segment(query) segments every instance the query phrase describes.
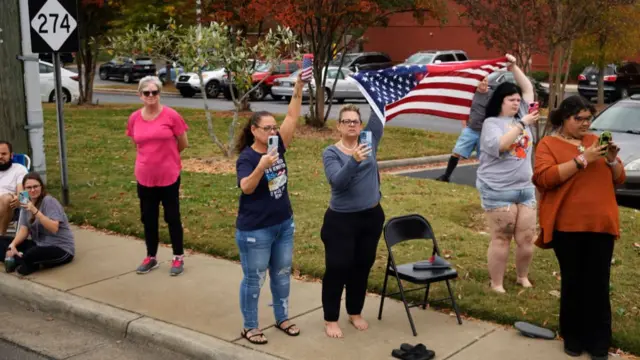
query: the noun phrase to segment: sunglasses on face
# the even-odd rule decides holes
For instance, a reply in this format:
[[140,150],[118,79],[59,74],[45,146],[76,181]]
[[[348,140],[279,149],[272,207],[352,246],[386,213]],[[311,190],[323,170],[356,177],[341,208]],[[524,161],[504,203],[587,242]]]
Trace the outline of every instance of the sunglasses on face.
[[346,125],[355,125],[353,126],[360,124],[360,120],[340,120],[339,122]]
[[276,125],[272,126],[263,126],[265,127],[255,126],[262,129],[266,132],[276,131],[276,133],[279,129],[279,126]]
[[156,96],[160,93],[159,92],[158,90],[153,90],[155,91],[143,91],[142,93],[145,97]]

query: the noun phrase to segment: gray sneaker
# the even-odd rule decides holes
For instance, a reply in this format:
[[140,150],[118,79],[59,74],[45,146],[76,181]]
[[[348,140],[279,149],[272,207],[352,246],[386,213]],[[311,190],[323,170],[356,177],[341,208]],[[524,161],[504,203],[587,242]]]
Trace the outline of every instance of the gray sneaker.
[[145,274],[158,267],[159,265],[156,259],[150,257],[146,257],[143,261],[143,263],[137,268],[136,272],[139,274]]
[[172,266],[170,270],[170,275],[172,276],[176,276],[182,274],[184,270],[184,261],[183,259],[176,256],[174,258],[172,262]]

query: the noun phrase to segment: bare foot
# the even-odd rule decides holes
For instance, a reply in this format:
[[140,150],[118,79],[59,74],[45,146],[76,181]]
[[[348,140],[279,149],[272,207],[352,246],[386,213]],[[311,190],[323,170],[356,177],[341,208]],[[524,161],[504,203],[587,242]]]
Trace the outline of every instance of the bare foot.
[[342,330],[340,328],[337,322],[325,322],[325,332],[328,337],[333,338],[342,338],[343,336]]
[[361,331],[367,330],[369,326],[368,322],[360,315],[350,315],[349,318],[349,322],[357,329]]
[[532,288],[533,286],[528,279],[528,278],[524,277],[526,278],[518,278],[516,282],[520,285],[524,287],[525,288]]
[[507,292],[506,291],[502,285],[498,286],[494,286],[492,283],[490,286],[492,290],[498,293],[499,293],[503,294]]

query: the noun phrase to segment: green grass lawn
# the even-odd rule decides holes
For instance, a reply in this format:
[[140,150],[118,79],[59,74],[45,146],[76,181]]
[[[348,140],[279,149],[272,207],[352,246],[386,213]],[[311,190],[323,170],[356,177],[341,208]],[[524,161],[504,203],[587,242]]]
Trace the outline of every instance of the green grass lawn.
[[[535,289],[523,290],[515,286],[515,272],[512,254],[506,281],[507,295],[496,295],[488,289],[489,278],[486,269],[486,252],[489,238],[485,231],[483,215],[475,189],[463,186],[382,174],[383,205],[387,218],[417,212],[431,221],[442,248],[459,270],[460,278],[452,284],[462,310],[470,316],[510,324],[517,320],[525,320],[556,329],[558,324],[559,299],[549,292],[559,290],[560,282],[555,274],[559,269],[552,251],[536,250],[531,276]],[[130,106],[110,106],[89,108],[65,107],[67,131],[70,195],[72,203],[67,210],[72,221],[78,224],[84,223],[125,234],[142,237],[133,167],[135,156],[134,147],[123,133],[128,116],[135,108]],[[321,277],[324,269],[323,246],[320,239],[321,222],[328,203],[330,191],[322,169],[321,154],[323,148],[336,140],[330,132],[305,131],[293,143],[287,154],[290,174],[290,193],[296,220],[295,271],[303,276]],[[182,209],[186,246],[192,249],[236,260],[238,256],[234,238],[234,224],[239,195],[234,174],[209,174],[185,172],[182,178]],[[638,282],[640,275],[640,250],[632,245],[639,241],[640,225],[637,211],[621,209],[623,234],[616,246],[612,277],[612,298],[614,337],[615,345],[636,354],[640,353],[640,293]],[[450,153],[457,135],[425,132],[420,130],[387,128],[379,153],[380,160]],[[189,136],[191,147],[184,152],[184,158],[219,158],[221,153],[208,139],[204,117],[200,110],[179,109],[190,126]],[[49,186],[54,194],[59,194],[59,170],[54,106],[45,105],[47,167]],[[427,256],[428,250],[421,241],[398,246],[397,260],[401,261],[418,260]],[[370,280],[370,290],[381,291],[387,248],[381,242]],[[215,115],[216,134],[226,134],[230,120],[228,113]],[[445,296],[445,286],[435,285],[433,298]],[[169,240],[164,223],[160,233],[164,241]],[[132,269],[138,264],[129,264]]]

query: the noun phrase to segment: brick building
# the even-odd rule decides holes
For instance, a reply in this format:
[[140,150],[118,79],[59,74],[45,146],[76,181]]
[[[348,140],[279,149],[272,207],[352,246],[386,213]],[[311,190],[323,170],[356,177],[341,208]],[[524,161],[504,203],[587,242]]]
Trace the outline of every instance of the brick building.
[[[505,55],[493,50],[488,50],[480,41],[479,35],[471,29],[471,27],[462,20],[458,18],[457,13],[461,8],[450,0],[448,15],[448,22],[441,26],[438,20],[427,20],[422,26],[415,21],[410,13],[392,15],[387,27],[371,27],[365,33],[365,41],[362,47],[363,51],[379,51],[387,53],[394,62],[401,62],[414,53],[420,50],[453,49],[463,50],[469,55],[470,59],[489,59]],[[548,59],[546,55],[535,55],[532,60],[532,70],[548,71]]]

